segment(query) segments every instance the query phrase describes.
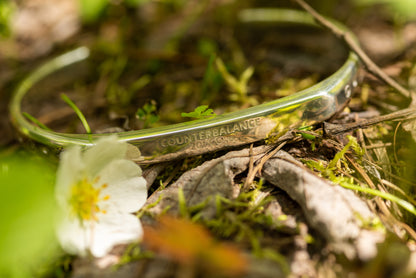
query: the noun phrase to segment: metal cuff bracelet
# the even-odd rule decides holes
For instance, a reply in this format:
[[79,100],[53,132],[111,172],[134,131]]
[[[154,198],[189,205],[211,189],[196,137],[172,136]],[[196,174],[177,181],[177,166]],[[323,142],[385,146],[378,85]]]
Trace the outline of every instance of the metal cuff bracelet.
[[[286,97],[239,111],[221,115],[209,119],[197,120],[161,127],[132,131],[116,133],[119,139],[139,147],[143,157],[142,163],[152,163],[159,162],[196,155],[212,151],[246,144],[262,140],[272,135],[280,134],[290,128],[314,124],[329,118],[346,104],[351,96],[353,87],[357,86],[356,75],[358,64],[358,57],[351,52],[347,60],[340,69],[324,80],[307,89]],[[89,55],[88,49],[81,47],[51,60],[30,74],[20,85],[12,96],[10,107],[11,118],[15,126],[25,135],[44,144],[55,146],[64,146],[73,144],[82,145],[92,145],[96,139],[109,134],[74,134],[60,133],[40,128],[29,121],[22,115],[21,104],[23,97],[34,84],[46,76],[62,68],[86,59]],[[315,25],[312,17],[302,11],[276,9],[270,10],[253,9],[243,11],[240,15],[241,20],[248,22],[260,21],[267,22],[291,22],[299,24]]]

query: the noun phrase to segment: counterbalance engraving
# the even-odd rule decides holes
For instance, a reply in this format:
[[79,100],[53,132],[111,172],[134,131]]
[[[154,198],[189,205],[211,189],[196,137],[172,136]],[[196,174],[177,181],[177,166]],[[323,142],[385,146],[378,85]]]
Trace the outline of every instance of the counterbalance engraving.
[[243,121],[212,128],[210,128],[200,131],[183,135],[173,136],[159,140],[159,145],[163,148],[177,146],[187,145],[191,144],[195,147],[200,148],[209,145],[218,145],[226,143],[226,136],[237,133],[246,134],[250,133],[254,129],[260,125],[261,118],[252,118],[254,119],[243,120]]

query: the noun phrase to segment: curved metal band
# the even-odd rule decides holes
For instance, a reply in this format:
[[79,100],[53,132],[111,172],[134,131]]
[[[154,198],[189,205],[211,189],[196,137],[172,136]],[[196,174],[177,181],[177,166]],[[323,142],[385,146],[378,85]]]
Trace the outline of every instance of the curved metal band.
[[[126,141],[139,147],[143,157],[142,163],[153,163],[191,156],[225,148],[242,145],[262,140],[272,135],[280,134],[290,128],[310,125],[328,119],[346,104],[351,96],[352,88],[357,86],[356,75],[358,64],[358,57],[351,52],[347,60],[340,69],[324,80],[309,88],[292,95],[236,112],[220,115],[210,119],[191,121],[162,127],[117,133],[119,140]],[[22,133],[35,140],[48,145],[59,146],[64,146],[72,144],[83,145],[92,145],[96,139],[109,134],[71,134],[54,132],[40,128],[30,122],[22,115],[21,108],[22,98],[35,83],[49,74],[69,65],[85,60],[89,55],[88,49],[82,47],[60,56],[48,62],[33,72],[24,80],[13,94],[10,106],[11,117],[14,124]],[[278,9],[272,10],[253,9],[243,11],[240,18],[246,22],[262,21],[275,22],[291,22],[310,25],[315,25],[314,21],[308,14],[299,11]]]

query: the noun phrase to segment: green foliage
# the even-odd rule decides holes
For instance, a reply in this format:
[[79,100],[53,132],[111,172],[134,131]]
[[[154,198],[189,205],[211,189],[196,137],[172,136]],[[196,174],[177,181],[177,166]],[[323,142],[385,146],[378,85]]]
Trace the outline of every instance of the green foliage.
[[247,94],[248,92],[248,82],[252,76],[254,72],[254,67],[249,67],[245,69],[238,79],[231,74],[228,70],[223,61],[219,58],[216,58],[216,64],[217,68],[225,82],[231,91],[232,93],[230,99],[233,101],[244,103],[248,103],[254,105],[258,102],[253,98],[249,98]]
[[82,22],[88,24],[92,24],[97,22],[100,20],[106,9],[110,4],[124,4],[128,6],[135,7],[145,4],[152,0],[126,0],[122,1],[100,0],[78,0],[80,8],[80,14]]
[[[241,192],[236,199],[230,199],[219,196],[215,197],[217,213],[216,217],[210,220],[200,219],[198,213],[195,213],[195,208],[190,208],[194,213],[192,220],[197,220],[210,228],[213,232],[221,237],[228,238],[232,237],[237,241],[249,241],[253,250],[253,254],[259,258],[263,258],[275,261],[280,264],[283,270],[289,272],[289,267],[285,258],[275,250],[268,248],[262,248],[260,240],[263,236],[264,230],[280,228],[280,224],[278,220],[274,220],[271,216],[265,213],[265,208],[273,199],[261,190],[261,183],[256,189],[248,192]],[[197,210],[203,208],[205,204],[201,203]]]
[[124,0],[124,2],[128,5],[133,6],[137,6],[145,4],[153,0]]
[[279,89],[275,91],[278,96],[286,96],[291,95],[304,89],[308,88],[317,83],[318,77],[317,73],[302,79],[296,78],[285,78],[282,82]]
[[373,189],[369,188],[362,187],[357,185],[355,185],[350,181],[343,179],[338,179],[337,182],[339,184],[345,188],[365,193],[373,196],[377,196],[395,203],[398,205],[411,213],[416,216],[416,210],[415,206],[410,203],[409,202],[398,197],[392,194]]
[[[236,199],[229,199],[218,195],[214,197],[216,206],[216,217],[208,220],[201,217],[203,210],[211,199],[209,198],[202,202],[194,206],[187,206],[183,192],[179,190],[178,195],[179,199],[180,215],[183,217],[190,218],[194,221],[199,222],[208,227],[217,235],[224,238],[232,238],[237,241],[249,241],[253,249],[253,253],[259,257],[266,257],[270,259],[279,257],[278,253],[274,251],[274,255],[269,251],[264,250],[261,246],[260,240],[265,229],[274,229],[280,227],[280,222],[274,219],[269,215],[265,213],[266,206],[271,202],[272,198],[267,194],[260,190],[261,186],[260,184],[257,189],[247,192],[241,192]],[[279,258],[279,263],[283,263]]]
[[356,138],[352,136],[348,136],[349,141],[340,152],[338,152],[330,162],[325,166],[322,162],[318,162],[311,160],[305,162],[307,166],[320,172],[321,172],[322,176],[328,179],[334,183],[339,185],[345,188],[357,191],[374,196],[377,196],[389,201],[393,202],[408,211],[414,215],[416,215],[416,208],[412,204],[407,201],[400,198],[392,194],[374,189],[358,185],[355,182],[353,178],[347,177],[339,173],[338,169],[342,168],[341,167],[341,163],[348,167],[347,162],[344,157],[348,150],[351,148],[354,150],[357,155],[362,156],[364,152],[357,143]]
[[[42,264],[38,269],[37,267],[34,277],[45,278],[53,278],[51,277],[62,278],[69,277],[69,273],[71,273],[72,265],[75,256],[63,253],[59,254],[57,253],[55,256],[50,258],[47,262]],[[61,249],[59,253],[63,252]]]
[[87,134],[92,134],[91,129],[85,117],[81,111],[76,105],[66,94],[62,93],[61,96],[61,97],[74,111],[80,120],[83,125],[85,129]]
[[305,162],[307,166],[320,172],[326,178],[338,184],[338,179],[340,175],[337,174],[337,170],[340,169],[342,165],[348,167],[347,161],[344,156],[349,151],[351,147],[360,160],[364,154],[364,150],[360,147],[355,137],[351,136],[346,136],[349,140],[347,144],[343,148],[341,151],[339,151],[329,163],[325,165],[322,161],[307,160],[303,162]]
[[317,134],[312,131],[312,126],[301,126],[296,133],[299,134],[303,138],[310,141],[311,145],[311,150],[314,151],[316,150],[316,144],[318,140],[318,138]]
[[153,101],[149,102],[151,103],[146,103],[143,107],[138,109],[136,113],[136,117],[144,123],[144,128],[148,128],[159,120],[159,116],[156,113],[156,103]]
[[[220,73],[216,69],[214,64],[216,59],[216,55],[212,52],[209,57],[208,65],[207,66],[203,79],[201,86],[201,100],[208,100],[208,101],[216,96],[220,89],[223,84],[223,79]],[[209,46],[206,46],[207,49],[203,50],[200,50],[201,53],[205,53],[201,51],[207,51],[205,52],[211,51]]]
[[80,12],[81,18],[84,23],[93,23],[97,21],[100,17],[104,11],[107,6],[109,1],[107,0],[79,0],[80,8]]
[[56,219],[56,207],[53,190],[55,169],[44,160],[36,156],[25,154],[18,154],[8,155],[0,153],[0,271],[0,277],[33,277],[33,272],[39,270],[39,265],[50,259],[52,254],[56,251],[57,246],[54,234],[54,219]]
[[139,90],[143,88],[150,83],[151,79],[150,75],[143,75],[139,77],[130,84],[126,85],[120,84],[120,79],[123,79],[123,73],[125,73],[128,66],[129,66],[128,59],[123,53],[122,46],[120,49],[116,50],[114,54],[118,57],[116,58],[111,58],[104,61],[100,66],[100,79],[105,80],[106,88],[106,98],[109,104],[112,108],[116,108],[123,109],[131,104],[133,99]]
[[24,112],[22,113],[24,117],[25,117],[39,127],[43,129],[51,131],[52,130],[47,127],[47,126],[42,123],[37,119],[28,113],[26,112]]
[[213,111],[213,109],[208,108],[208,105],[200,105],[202,106],[198,106],[193,112],[185,113],[181,113],[181,116],[184,117],[194,118],[199,119],[215,117],[216,115]]
[[106,89],[106,97],[108,102],[112,105],[123,105],[125,101],[125,89],[118,84],[119,80],[122,74],[125,70],[127,65],[128,60],[126,56],[121,55],[118,52],[117,58],[105,60],[100,66],[100,78],[108,80],[108,86]]
[[[351,136],[347,136],[349,142],[344,146],[342,150],[338,152],[330,162],[326,165],[321,161],[307,160],[305,161],[306,165],[312,169],[315,169],[321,172],[324,177],[336,183],[338,178],[337,171],[339,169],[343,166],[348,169],[348,164],[345,158],[345,154],[351,149],[353,150],[359,160],[361,160],[364,154],[364,150],[360,146],[357,141],[355,137]],[[305,134],[307,135],[307,139],[314,139],[312,135],[300,132],[300,133],[305,139]]]
[[386,10],[396,19],[403,21],[414,20],[416,19],[416,1],[412,0],[355,0],[356,5],[361,6],[368,6],[378,4],[384,4],[387,8]]
[[198,41],[198,52],[202,55],[208,57],[209,57],[217,52],[218,47],[216,41],[204,38],[203,38]]
[[15,4],[13,1],[9,1],[5,0],[7,1],[0,1],[0,37],[6,37],[10,36],[10,19],[13,14],[15,10]]
[[149,259],[154,257],[154,256],[153,252],[146,250],[147,251],[142,250],[140,246],[136,243],[132,244],[130,244],[126,249],[120,258],[119,262],[115,265],[115,269],[119,269],[122,266],[134,261],[137,261],[143,259]]
[[182,188],[179,188],[178,191],[178,196],[179,212],[182,217],[189,217],[188,209],[186,203],[186,199],[183,191]]
[[110,83],[106,94],[108,102],[112,105],[123,109],[125,107],[129,105],[136,94],[138,90],[144,87],[150,83],[150,78],[148,75],[144,75],[136,80],[126,88],[119,84],[116,80]]
[[395,235],[387,232],[385,240],[377,245],[377,249],[378,251],[376,257],[366,263],[361,270],[358,277],[386,277],[386,272],[388,277],[403,278],[408,278],[415,277],[414,271],[409,271],[409,266],[414,265],[413,261],[411,258],[411,249],[400,239]]
[[[163,197],[163,195],[161,194],[158,199],[154,202],[140,209],[136,214],[137,218],[139,218],[139,219],[144,216],[143,215],[147,214],[149,209],[150,209],[157,206],[159,204]],[[162,183],[161,187],[163,185]]]
[[333,168],[334,170],[337,165],[339,168],[339,163],[343,161],[344,161],[344,157],[347,152],[351,147],[360,158],[364,155],[364,151],[362,149],[359,145],[355,137],[351,136],[347,136],[347,137],[349,141],[348,142],[341,151],[336,154],[330,163],[329,162],[328,168],[332,170]]

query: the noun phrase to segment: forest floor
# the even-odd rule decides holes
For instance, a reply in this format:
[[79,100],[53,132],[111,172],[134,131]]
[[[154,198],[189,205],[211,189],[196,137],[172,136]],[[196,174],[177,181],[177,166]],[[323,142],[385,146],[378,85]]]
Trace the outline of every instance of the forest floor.
[[[143,165],[144,176],[149,183],[149,199],[139,214],[145,229],[143,243],[117,246],[105,258],[85,259],[58,253],[40,276],[47,277],[413,277],[416,273],[416,190],[416,122],[411,101],[361,67],[358,74],[359,85],[347,107],[326,123],[318,123],[309,131],[290,130],[291,137],[280,144],[261,142],[235,149],[229,149],[154,165]],[[280,26],[239,22],[237,14],[243,9],[257,7],[301,9],[289,1],[111,1],[101,11],[84,9],[82,16],[73,0],[25,0],[16,10],[13,21],[0,43],[0,111],[5,116],[0,119],[2,152],[16,152],[22,149],[42,153],[44,147],[25,138],[14,129],[7,114],[11,93],[24,76],[49,59],[79,46],[86,46],[91,50],[93,62],[81,68],[72,68],[41,83],[23,104],[24,110],[55,131],[84,134],[84,128],[73,111],[57,94],[64,93],[71,98],[85,115],[94,133],[142,129],[187,121],[180,113],[194,111],[199,105],[207,105],[218,115],[280,98],[309,87],[337,70],[346,58],[349,47],[341,42],[328,30],[316,30],[299,26]],[[347,25],[357,37],[364,51],[390,76],[409,89],[416,90],[416,21],[403,19],[381,5],[358,6],[351,1],[309,1],[316,10]],[[227,75],[242,83],[243,94],[227,80]],[[255,72],[244,81],[241,76],[251,67]],[[220,63],[226,64],[227,72],[221,71]],[[379,116],[399,112],[386,119]],[[340,128],[340,132],[331,132],[331,128]],[[354,128],[342,130],[347,124]]]

